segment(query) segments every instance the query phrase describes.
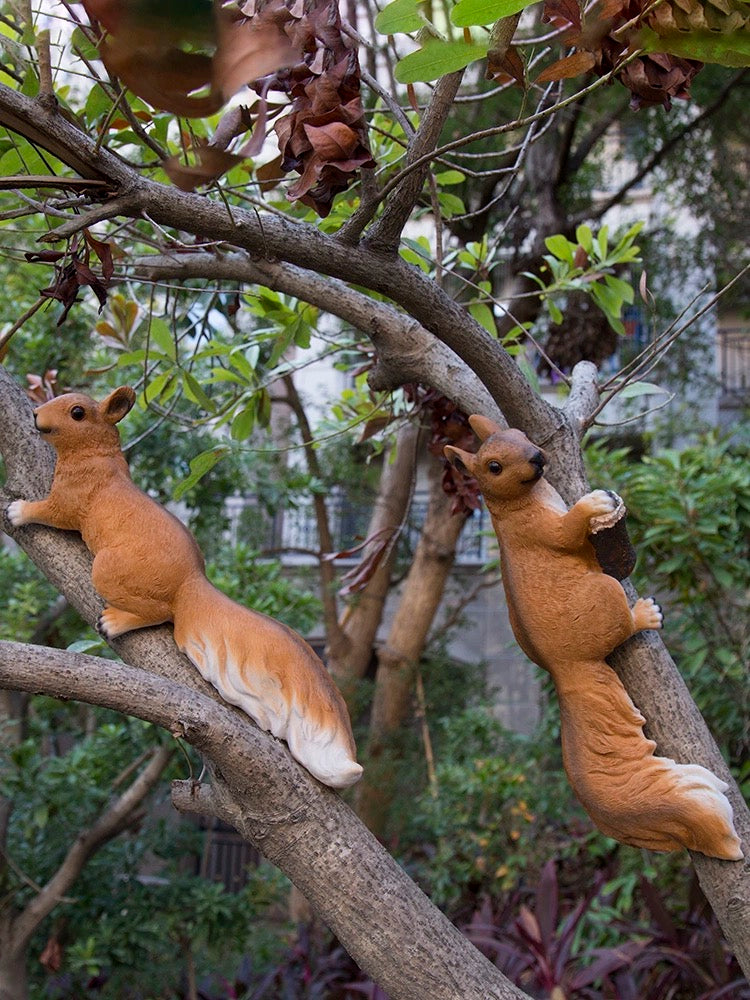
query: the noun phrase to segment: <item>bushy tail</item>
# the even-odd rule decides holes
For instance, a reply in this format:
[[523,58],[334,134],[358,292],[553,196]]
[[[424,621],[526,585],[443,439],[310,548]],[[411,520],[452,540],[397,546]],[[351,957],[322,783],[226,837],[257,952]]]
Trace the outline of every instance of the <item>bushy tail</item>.
[[174,621],[176,642],[205,678],[213,684],[226,701],[239,707],[263,729],[286,741],[293,756],[321,782],[335,788],[348,787],[360,778],[363,769],[356,761],[356,750],[345,703],[324,665],[299,635],[276,620],[237,605],[203,578],[186,581],[175,603]]
[[630,845],[660,851],[685,848],[727,860],[740,860],[744,856],[734,827],[732,806],[724,793],[729,786],[701,765],[677,763],[669,758],[654,756],[655,743],[645,738],[642,729],[645,721],[612,668],[603,663],[578,665],[582,684],[559,692],[561,710],[563,755],[566,771],[574,791],[598,828],[605,834]]

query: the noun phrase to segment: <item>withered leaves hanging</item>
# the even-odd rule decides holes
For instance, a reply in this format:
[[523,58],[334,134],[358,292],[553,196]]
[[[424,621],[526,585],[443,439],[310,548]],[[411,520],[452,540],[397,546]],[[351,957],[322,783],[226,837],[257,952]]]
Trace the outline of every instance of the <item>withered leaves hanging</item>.
[[[672,99],[689,97],[689,85],[702,66],[700,62],[664,52],[647,52],[629,59],[640,45],[644,30],[661,31],[658,20],[671,22],[669,12],[673,5],[667,0],[658,5],[642,0],[601,0],[587,8],[584,17],[573,0],[545,0],[545,18],[560,23],[568,23],[572,27],[565,37],[566,44],[575,47],[576,51],[548,66],[538,77],[538,82],[567,78],[591,71],[602,77],[615,69],[617,78],[631,92],[633,109],[651,105],[670,107]],[[686,5],[705,6],[703,0],[675,0],[683,9]],[[721,4],[728,0],[717,0]]]
[[292,102],[289,112],[275,123],[281,157],[281,169],[286,172],[294,170],[302,176],[287,193],[289,198],[298,199],[324,217],[329,213],[334,196],[346,188],[360,168],[375,166],[367,143],[367,132],[360,95],[360,69],[356,50],[343,32],[337,0],[293,0],[288,9],[289,18],[285,26],[294,47],[303,57],[295,65],[276,74],[269,87],[288,95]]
[[150,0],[81,0],[93,24],[107,31],[99,45],[100,55],[108,70],[137,95],[155,107],[181,116],[204,117],[215,113],[243,86],[295,60],[288,37],[277,25],[271,3],[267,12],[251,20],[218,0],[197,0],[167,3]]
[[[218,0],[194,0],[190,3],[162,3],[155,0],[82,0],[92,23],[107,30],[99,46],[104,65],[136,94],[156,107],[185,117],[203,117],[215,113],[244,85],[252,85],[259,96],[250,108],[229,110],[230,130],[221,121],[212,144],[194,147],[195,162],[186,165],[179,157],[171,157],[163,164],[172,181],[186,191],[213,181],[245,157],[255,155],[262,147],[269,117],[276,117],[274,126],[281,155],[279,170],[300,174],[287,196],[311,207],[322,217],[329,213],[334,196],[345,189],[362,166],[373,166],[360,95],[360,71],[356,50],[344,33],[336,0],[251,0],[232,7]],[[229,138],[251,131],[251,140],[240,148],[229,152],[226,133],[236,128]],[[288,103],[271,107],[267,98],[270,92],[283,93]]]
[[[60,301],[63,305],[63,310],[57,321],[58,327],[64,322],[82,287],[90,286],[99,301],[100,309],[107,303],[107,289],[114,270],[111,245],[97,240],[84,230],[82,243],[77,234],[66,251],[47,250],[25,253],[28,262],[52,264],[54,268],[55,280],[47,287],[40,290],[40,296]],[[95,252],[101,264],[101,273],[97,274],[91,266],[91,250]]]

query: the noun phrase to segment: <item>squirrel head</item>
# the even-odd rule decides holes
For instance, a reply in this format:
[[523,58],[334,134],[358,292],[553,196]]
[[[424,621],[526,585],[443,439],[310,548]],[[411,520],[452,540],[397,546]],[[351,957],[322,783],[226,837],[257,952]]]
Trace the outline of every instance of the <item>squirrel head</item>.
[[107,450],[113,448],[119,451],[119,435],[115,426],[131,409],[135,401],[135,392],[131,387],[123,386],[115,390],[100,403],[81,393],[66,393],[43,404],[34,410],[35,425],[41,434],[47,435],[57,451],[82,449],[93,446]]
[[457,469],[475,478],[484,497],[501,503],[518,500],[528,495],[542,476],[547,459],[543,451],[535,445],[518,429],[503,429],[484,416],[474,415],[469,418],[470,425],[482,442],[475,455],[450,445],[444,448],[444,453],[449,462]]

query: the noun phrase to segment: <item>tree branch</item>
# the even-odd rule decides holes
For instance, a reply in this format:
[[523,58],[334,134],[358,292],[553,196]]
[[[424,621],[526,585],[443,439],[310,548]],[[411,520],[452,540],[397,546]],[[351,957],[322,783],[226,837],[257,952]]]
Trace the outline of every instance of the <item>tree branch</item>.
[[31,936],[73,885],[90,857],[106,843],[128,828],[137,817],[136,810],[157,784],[174,753],[174,749],[168,746],[157,746],[152,752],[148,764],[128,788],[109,805],[90,828],[79,833],[60,866],[52,877],[32,899],[13,922],[13,933],[14,945],[19,951],[24,951]]
[[[380,252],[392,251],[397,247],[401,233],[410,216],[423,188],[429,162],[425,160],[421,169],[408,172],[388,200],[380,218],[371,228],[367,237],[368,243]],[[406,169],[435,150],[463,76],[463,71],[444,76],[437,81],[430,102],[414,135],[409,142],[405,163]],[[366,206],[341,228],[337,239],[351,243],[355,242],[374,213],[379,201],[370,206]]]
[[[180,730],[186,739],[213,760],[214,780],[208,800],[203,790],[180,783],[176,788],[179,807],[203,812],[215,806],[218,815],[233,825],[293,880],[362,968],[375,977],[395,1000],[420,1000],[426,995],[443,1000],[528,1000],[527,996],[507,981],[434,907],[336,794],[318,784],[297,765],[279,742],[261,733],[238,711],[201,697],[194,691],[143,670],[81,654],[0,641],[0,686],[83,700],[133,714],[173,731]],[[429,942],[430,962],[422,960],[419,942]]]
[[345,283],[289,264],[254,259],[243,253],[232,253],[219,256],[202,252],[140,258],[132,263],[134,277],[155,281],[196,278],[261,285],[292,295],[348,322],[368,336],[377,353],[377,363],[368,381],[374,390],[390,390],[410,382],[430,385],[454,401],[468,407],[470,412],[482,413],[500,422],[505,420],[496,403],[465,363],[451,350],[415,320],[391,306],[355,290]]
[[[334,547],[330,526],[326,498],[317,491],[313,493],[313,503],[320,547],[318,555],[319,574],[325,633],[334,657],[343,656],[348,644],[348,639],[339,625],[336,595],[334,590],[336,574],[331,560],[321,557],[332,554]],[[302,439],[309,474],[320,482],[324,480],[314,443],[314,438],[305,409],[291,374],[282,377],[286,393],[285,400],[294,414]]]

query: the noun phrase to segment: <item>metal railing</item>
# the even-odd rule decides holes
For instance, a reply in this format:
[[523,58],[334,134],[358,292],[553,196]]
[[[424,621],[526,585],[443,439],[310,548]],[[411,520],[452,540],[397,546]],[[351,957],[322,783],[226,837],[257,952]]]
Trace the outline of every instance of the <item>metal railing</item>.
[[[232,544],[246,544],[257,551],[278,553],[282,559],[292,562],[316,559],[320,548],[314,510],[311,502],[304,500],[271,515],[252,498],[233,497],[226,503],[229,522],[229,539]],[[336,490],[326,498],[335,551],[346,551],[362,543],[366,539],[371,509],[368,505],[351,503],[342,490]],[[485,564],[492,555],[489,540],[492,523],[483,505],[468,521],[459,539],[456,561],[459,565]],[[426,491],[417,491],[414,496],[408,520],[400,541],[404,556],[415,550],[426,513],[428,498]],[[360,555],[356,553],[349,557],[342,557],[341,562],[356,562]]]

